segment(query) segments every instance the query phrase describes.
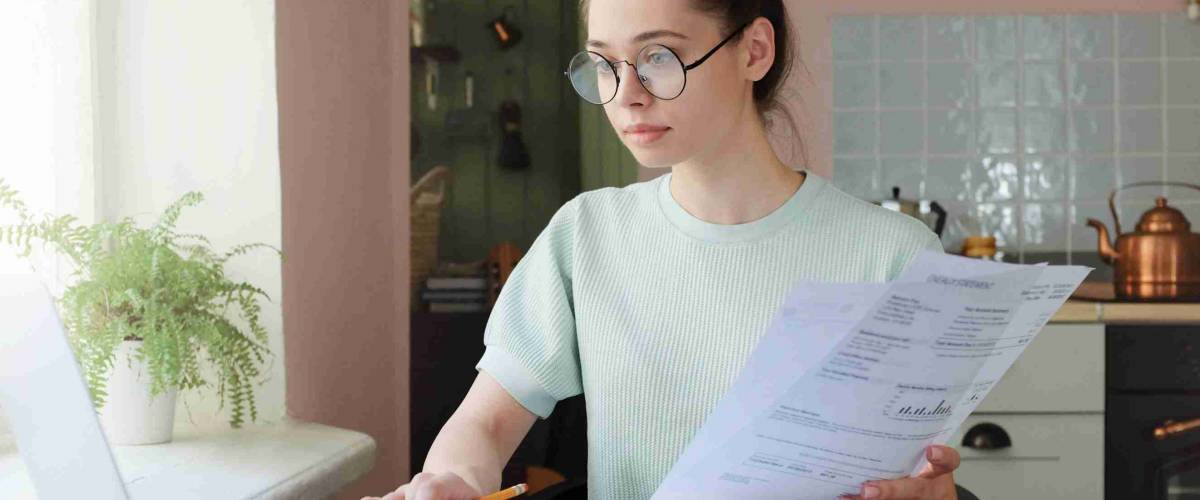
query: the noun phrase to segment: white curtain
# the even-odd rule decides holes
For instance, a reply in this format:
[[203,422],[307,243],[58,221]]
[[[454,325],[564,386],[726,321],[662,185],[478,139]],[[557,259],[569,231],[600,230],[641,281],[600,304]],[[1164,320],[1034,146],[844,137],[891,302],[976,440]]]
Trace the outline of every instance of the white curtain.
[[[200,2],[167,2],[156,0],[2,0],[0,8],[0,177],[19,191],[33,213],[73,214],[85,223],[131,217],[146,224],[186,191],[202,191],[206,200],[180,218],[180,232],[205,234],[219,251],[254,241],[281,247],[281,209],[275,84],[274,3],[269,1],[207,0]],[[275,420],[284,416],[284,396],[281,265],[278,256],[264,251],[238,258],[225,269],[233,279],[246,280],[266,290],[272,301],[263,303],[262,318],[275,359],[268,369],[270,381],[257,389],[260,419]],[[65,261],[40,257],[33,260],[54,294],[61,294],[70,271]],[[207,393],[176,413],[178,419],[213,415],[218,402]],[[0,273],[28,271],[30,262],[14,257],[13,248],[0,243]],[[0,209],[0,224],[15,222],[12,215]]]
[[[73,214],[86,223],[96,220],[97,143],[94,139],[95,49],[93,0],[6,0],[0,18],[0,63],[4,76],[0,81],[0,178],[17,191],[33,213]],[[29,271],[29,261],[16,258],[12,247],[0,246],[0,273]],[[44,256],[35,256],[34,262],[53,286],[60,285],[66,267]],[[15,214],[0,209],[0,224],[16,222]]]

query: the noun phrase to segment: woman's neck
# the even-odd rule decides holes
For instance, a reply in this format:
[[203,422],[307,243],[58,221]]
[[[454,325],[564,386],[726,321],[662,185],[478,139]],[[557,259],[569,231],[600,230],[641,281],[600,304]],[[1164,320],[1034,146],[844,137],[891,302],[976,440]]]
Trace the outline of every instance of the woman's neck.
[[752,116],[733,127],[723,140],[689,160],[672,166],[670,193],[679,205],[692,215],[707,222],[718,224],[742,224],[762,218],[781,206],[798,190],[805,177],[780,161],[768,141],[765,130],[756,112],[751,111]]

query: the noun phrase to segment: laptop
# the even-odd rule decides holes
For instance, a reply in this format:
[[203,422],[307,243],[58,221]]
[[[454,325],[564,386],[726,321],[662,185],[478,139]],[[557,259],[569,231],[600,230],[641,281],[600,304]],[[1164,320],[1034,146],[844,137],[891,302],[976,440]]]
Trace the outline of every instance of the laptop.
[[127,493],[92,404],[80,369],[75,360],[51,296],[39,278],[32,274],[0,275],[0,407],[5,413],[18,449],[38,497],[46,499],[127,499]]

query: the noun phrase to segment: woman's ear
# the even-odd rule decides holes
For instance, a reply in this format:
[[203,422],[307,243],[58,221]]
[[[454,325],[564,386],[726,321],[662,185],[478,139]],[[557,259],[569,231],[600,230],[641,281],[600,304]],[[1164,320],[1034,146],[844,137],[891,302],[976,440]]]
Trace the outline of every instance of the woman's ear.
[[748,79],[756,82],[762,79],[772,67],[775,57],[775,31],[771,22],[764,17],[757,17],[743,32],[742,44],[748,48],[749,57],[744,68]]

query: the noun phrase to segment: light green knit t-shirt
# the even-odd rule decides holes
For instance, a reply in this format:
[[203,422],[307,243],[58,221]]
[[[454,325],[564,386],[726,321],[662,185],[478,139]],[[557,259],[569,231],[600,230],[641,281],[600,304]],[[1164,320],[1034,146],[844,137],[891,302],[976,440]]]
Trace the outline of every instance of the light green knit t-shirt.
[[736,225],[715,224],[696,218],[676,203],[668,188],[672,173],[648,181],[584,192],[559,208],[510,274],[487,321],[484,337],[486,351],[476,368],[491,374],[521,405],[545,419],[559,400],[583,393],[586,399],[588,443],[588,490],[590,499],[648,499],[742,368],[788,291],[797,281],[882,282],[893,280],[921,249],[943,250],[937,236],[921,221],[850,196],[817,175],[808,173],[800,188],[780,207],[760,219]]

